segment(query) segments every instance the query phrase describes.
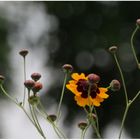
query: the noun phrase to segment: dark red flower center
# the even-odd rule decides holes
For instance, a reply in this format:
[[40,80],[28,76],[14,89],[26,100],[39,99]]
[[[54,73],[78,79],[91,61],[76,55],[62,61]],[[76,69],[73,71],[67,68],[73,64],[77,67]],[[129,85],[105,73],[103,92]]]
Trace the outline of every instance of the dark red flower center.
[[[77,83],[77,90],[82,93],[81,96],[81,97],[86,98],[88,97],[89,84],[87,80],[83,79],[79,79],[79,81]],[[90,90],[90,96],[93,98],[95,98],[97,94],[101,93],[100,92],[97,86],[97,84],[93,84],[92,86],[91,84],[91,90],[90,88],[91,92]]]

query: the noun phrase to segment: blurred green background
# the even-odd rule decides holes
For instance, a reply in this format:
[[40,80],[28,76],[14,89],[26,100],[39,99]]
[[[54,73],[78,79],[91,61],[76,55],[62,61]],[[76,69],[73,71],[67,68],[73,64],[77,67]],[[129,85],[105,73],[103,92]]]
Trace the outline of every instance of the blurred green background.
[[[26,27],[27,22],[25,22],[26,17],[24,13],[29,11],[31,5],[35,5],[38,10],[43,7],[42,13],[49,15],[45,18],[51,21],[48,29],[44,32],[43,20],[40,19],[40,15],[35,13],[30,15],[37,19],[31,23],[40,27],[39,29],[43,32],[40,36],[38,29],[36,31],[36,26],[33,28],[28,28],[22,39],[24,45],[20,47],[20,42],[16,47],[20,49],[24,47],[34,50],[40,47],[44,47],[44,51],[46,51],[47,60],[43,59],[46,70],[49,66],[51,72],[55,72],[54,76],[50,76],[55,82],[51,83],[49,89],[44,90],[41,96],[42,101],[48,110],[54,102],[55,103],[59,101],[64,75],[61,70],[61,66],[66,63],[72,64],[74,68],[74,71],[79,73],[84,72],[85,74],[94,73],[100,75],[101,79],[100,85],[106,87],[108,86],[112,79],[117,79],[121,81],[119,73],[111,54],[108,52],[108,48],[113,45],[117,45],[119,48],[117,54],[119,58],[124,74],[128,92],[130,99],[139,91],[139,83],[140,73],[136,66],[136,64],[130,48],[130,37],[136,25],[136,21],[139,17],[140,2],[100,1],[81,1],[73,2],[75,1],[67,2],[48,1],[44,2],[0,2],[0,73],[6,77],[6,85],[9,90],[12,86],[15,77],[11,77],[12,70],[9,59],[9,55],[14,47],[8,42],[12,41],[17,42],[19,41],[20,27]],[[106,126],[114,120],[118,121],[120,124],[125,105],[125,100],[123,88],[118,92],[114,93],[110,92],[110,98],[105,101],[97,110],[99,115],[101,133],[103,133],[106,128]],[[83,109],[77,106],[73,98],[73,94],[67,90],[63,102],[66,111],[63,123],[71,133],[71,127],[73,124],[75,118],[84,114]],[[132,138],[140,138],[140,113],[139,109],[140,103],[139,98],[132,106],[125,123],[125,127],[131,139]],[[140,40],[139,42],[140,34],[138,31],[134,41],[134,43],[139,60],[140,52]],[[8,15],[6,10],[12,8],[16,11]],[[34,38],[30,37],[30,31],[35,30],[34,34]],[[32,57],[33,63],[37,63]],[[37,56],[38,62],[39,61],[40,56]],[[1,138],[3,138],[1,127]],[[12,37],[8,37],[10,33]],[[45,84],[49,84],[48,80]],[[0,96],[2,100],[4,96]]]

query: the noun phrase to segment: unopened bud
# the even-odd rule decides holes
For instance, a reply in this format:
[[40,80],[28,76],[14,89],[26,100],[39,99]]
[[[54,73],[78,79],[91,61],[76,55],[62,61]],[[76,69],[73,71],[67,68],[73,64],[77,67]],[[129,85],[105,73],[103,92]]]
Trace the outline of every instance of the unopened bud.
[[117,51],[118,47],[116,46],[111,46],[109,49],[109,50],[111,53],[115,53]]
[[121,86],[119,81],[117,80],[112,80],[110,84],[110,89],[113,91],[119,91]]
[[26,49],[24,49],[20,51],[19,54],[24,57],[28,54],[28,50]]
[[137,19],[136,22],[137,25],[140,26],[140,19]]
[[5,77],[1,75],[0,76],[0,84],[4,84],[3,83],[5,79]]
[[39,73],[33,73],[32,75],[31,73],[31,77],[34,81],[38,81],[41,77],[41,74]]
[[78,123],[78,127],[82,130],[86,130],[85,129],[87,126],[87,122],[81,121],[83,122]]
[[57,117],[56,115],[52,114],[48,116],[47,119],[52,122],[56,121]]
[[32,91],[35,93],[39,92],[43,87],[42,83],[38,82],[35,82],[34,87],[33,85]]
[[39,96],[35,95],[31,95],[33,96],[30,96],[28,100],[31,105],[38,105],[39,101]]
[[35,83],[33,80],[26,80],[24,83],[25,87],[29,90],[30,90],[34,87]]
[[73,66],[69,64],[64,64],[62,67],[62,68],[64,71],[65,72],[72,72],[73,70]]
[[96,74],[90,74],[86,77],[88,77],[88,80],[90,84],[98,83],[100,81],[100,77]]

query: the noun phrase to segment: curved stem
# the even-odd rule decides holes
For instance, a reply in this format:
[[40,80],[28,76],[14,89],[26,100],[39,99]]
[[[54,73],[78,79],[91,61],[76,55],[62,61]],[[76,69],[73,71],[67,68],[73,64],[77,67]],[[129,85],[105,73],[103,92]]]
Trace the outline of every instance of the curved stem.
[[99,121],[96,109],[93,105],[94,112],[96,116],[96,121],[98,132],[99,130]]
[[123,132],[124,123],[126,119],[126,118],[130,105],[128,104],[125,109],[125,110],[122,121],[119,135],[119,140],[121,138],[122,130]]
[[139,28],[139,26],[137,24],[136,27],[132,34],[131,39],[131,48],[136,62],[139,69],[139,62],[136,54],[136,50],[135,52],[133,41],[134,41],[134,37],[136,33]]
[[[41,116],[50,123],[53,126],[54,130],[58,136],[59,138],[63,138],[66,139],[66,136],[61,132],[61,130],[57,127],[53,121],[51,121],[45,118],[49,117],[49,115],[47,113],[43,105],[42,105],[42,103],[39,101],[39,104],[43,111],[43,112],[40,112],[40,110],[38,110],[40,112],[40,114],[45,114],[45,116],[44,115]],[[44,117],[47,116],[47,117]],[[59,131],[57,132],[57,131]],[[60,132],[58,133],[58,132]],[[59,133],[61,133],[59,134]],[[61,134],[61,136],[60,135]]]
[[121,76],[122,82],[124,89],[125,96],[126,104],[127,106],[128,102],[128,97],[127,93],[126,86],[124,78],[122,71],[122,70],[118,61],[116,54],[114,52],[114,58],[116,62],[118,68]]
[[57,120],[59,118],[60,114],[60,110],[63,98],[64,94],[65,87],[66,85],[67,77],[68,73],[65,73],[65,78],[64,79],[63,86],[61,94],[61,96],[58,107],[57,112]]

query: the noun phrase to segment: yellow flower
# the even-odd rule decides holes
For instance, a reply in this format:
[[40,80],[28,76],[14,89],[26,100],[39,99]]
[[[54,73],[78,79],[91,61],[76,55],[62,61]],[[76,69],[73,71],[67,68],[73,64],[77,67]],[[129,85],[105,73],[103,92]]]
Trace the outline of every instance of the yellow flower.
[[107,88],[99,87],[98,87],[97,83],[92,84],[90,88],[90,95],[88,94],[89,88],[88,76],[87,78],[84,73],[78,74],[79,73],[74,73],[70,76],[74,79],[72,80],[70,80],[68,84],[66,86],[73,94],[74,92],[75,97],[74,98],[78,105],[82,107],[88,106],[92,106],[92,105],[96,106],[100,106],[100,103],[104,101],[104,99],[108,98],[109,96],[109,95],[105,93],[109,90]]

